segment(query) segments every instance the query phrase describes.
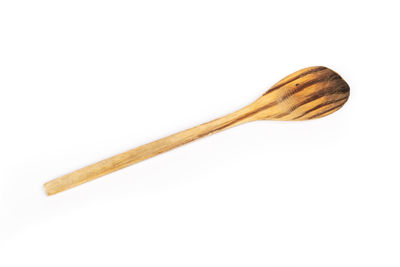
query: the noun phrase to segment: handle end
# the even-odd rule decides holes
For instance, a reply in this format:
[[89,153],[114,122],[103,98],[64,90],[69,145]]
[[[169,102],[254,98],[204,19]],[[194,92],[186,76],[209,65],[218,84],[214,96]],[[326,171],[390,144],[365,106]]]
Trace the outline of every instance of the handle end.
[[48,182],[43,185],[44,190],[47,196],[50,196],[55,194],[61,191],[63,191],[56,188],[60,188],[58,187],[60,186],[56,185],[56,181],[54,180]]

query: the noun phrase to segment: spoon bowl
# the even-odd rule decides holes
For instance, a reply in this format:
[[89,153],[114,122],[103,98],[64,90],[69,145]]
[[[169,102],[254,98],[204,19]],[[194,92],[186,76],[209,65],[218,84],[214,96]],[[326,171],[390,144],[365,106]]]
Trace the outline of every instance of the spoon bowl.
[[283,120],[287,121],[296,120],[306,120],[320,118],[328,115],[340,109],[346,102],[349,96],[349,86],[337,73],[326,67],[319,66],[315,67],[311,67],[300,70],[284,78],[278,82],[252,104],[250,105],[255,115],[255,119],[268,120]]

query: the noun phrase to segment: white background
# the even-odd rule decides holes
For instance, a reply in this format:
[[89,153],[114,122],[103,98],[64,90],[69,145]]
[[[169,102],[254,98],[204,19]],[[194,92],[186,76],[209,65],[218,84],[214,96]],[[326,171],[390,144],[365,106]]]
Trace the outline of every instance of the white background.
[[[399,103],[400,21],[398,1],[74,1],[0,1],[0,266],[349,266],[400,266],[400,246]],[[351,86],[349,102],[339,111],[323,119],[304,122],[253,122],[212,136],[52,197],[46,197],[42,187],[44,182],[120,152],[226,114],[252,102],[278,80],[299,69],[316,65],[326,66],[338,72]]]

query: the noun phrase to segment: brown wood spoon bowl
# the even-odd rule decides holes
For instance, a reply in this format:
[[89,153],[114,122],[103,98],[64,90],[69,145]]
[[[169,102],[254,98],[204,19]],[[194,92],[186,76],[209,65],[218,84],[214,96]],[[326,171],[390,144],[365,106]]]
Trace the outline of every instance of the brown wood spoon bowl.
[[48,182],[44,186],[46,193],[50,195],[63,191],[146,159],[167,151],[200,138],[232,127],[246,122],[258,120],[273,120],[296,121],[320,118],[328,115],[340,109],[346,102],[349,96],[349,86],[337,73],[325,67],[317,66],[300,70],[284,78],[277,83],[253,103],[237,111],[220,118],[158,140],[144,145],[93,164]]

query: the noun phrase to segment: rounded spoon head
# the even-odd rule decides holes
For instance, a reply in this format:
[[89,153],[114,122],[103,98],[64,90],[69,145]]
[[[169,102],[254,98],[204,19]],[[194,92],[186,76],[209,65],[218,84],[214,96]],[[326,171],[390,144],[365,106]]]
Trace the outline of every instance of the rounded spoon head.
[[305,120],[314,119],[326,116],[340,109],[346,102],[349,96],[349,86],[337,73],[328,68],[319,66],[302,69],[284,78],[273,86],[262,96],[252,104],[257,119],[280,120]]

